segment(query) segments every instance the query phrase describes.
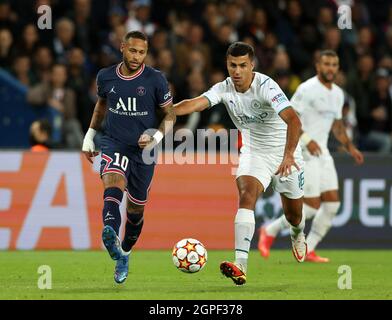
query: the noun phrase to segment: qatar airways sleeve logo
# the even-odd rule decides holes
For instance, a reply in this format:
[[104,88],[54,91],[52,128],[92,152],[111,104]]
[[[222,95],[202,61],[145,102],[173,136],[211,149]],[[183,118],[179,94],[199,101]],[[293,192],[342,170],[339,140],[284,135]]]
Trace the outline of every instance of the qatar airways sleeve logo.
[[282,103],[288,101],[286,97],[283,93],[279,93],[279,94],[272,98],[272,104],[277,105],[281,104]]

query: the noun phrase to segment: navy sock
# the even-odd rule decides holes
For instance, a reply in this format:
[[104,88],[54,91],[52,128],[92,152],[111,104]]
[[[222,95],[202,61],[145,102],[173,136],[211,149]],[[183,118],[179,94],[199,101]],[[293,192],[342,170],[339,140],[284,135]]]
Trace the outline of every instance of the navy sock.
[[122,247],[124,251],[129,252],[137,241],[142,229],[144,221],[143,214],[143,212],[139,213],[131,213],[127,212],[127,223],[126,223],[124,239],[122,243]]
[[112,187],[108,188],[104,191],[104,205],[102,213],[103,215],[103,222],[104,226],[110,225],[115,231],[118,236],[121,223],[121,216],[119,208],[123,197],[123,192],[120,188]]

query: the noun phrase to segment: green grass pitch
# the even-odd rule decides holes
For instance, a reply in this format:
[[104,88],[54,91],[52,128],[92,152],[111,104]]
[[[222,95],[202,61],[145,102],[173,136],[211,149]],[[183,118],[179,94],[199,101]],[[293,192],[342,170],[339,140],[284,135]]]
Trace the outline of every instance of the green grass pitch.
[[[114,261],[103,251],[0,251],[0,299],[90,299],[193,300],[204,299],[208,300],[225,299],[239,300],[244,299],[256,300],[263,299],[392,299],[392,279],[391,275],[392,251],[380,250],[367,251],[363,250],[320,250],[319,254],[330,257],[332,262],[328,264],[297,263],[289,250],[273,250],[268,261],[263,260],[255,250],[250,253],[248,281],[244,286],[235,286],[230,279],[223,277],[219,271],[219,262],[233,258],[233,251],[218,251],[210,250],[207,265],[203,270],[195,274],[186,274],[177,270],[171,262],[171,250],[161,250],[151,251],[135,250],[132,255],[129,278],[123,285],[116,285],[113,280]],[[52,290],[39,290],[37,284],[39,276],[38,269],[42,265],[50,265],[52,272]],[[342,290],[338,289],[339,265],[349,265],[352,271],[352,290]]]

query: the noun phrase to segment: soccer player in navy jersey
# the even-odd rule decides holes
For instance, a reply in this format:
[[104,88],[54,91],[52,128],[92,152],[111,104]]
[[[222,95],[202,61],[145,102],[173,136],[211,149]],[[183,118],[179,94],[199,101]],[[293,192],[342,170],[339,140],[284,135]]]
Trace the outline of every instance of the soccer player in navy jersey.
[[[120,50],[123,55],[123,61],[119,64],[100,70],[97,76],[98,98],[94,111],[89,129],[84,139],[82,150],[89,161],[97,155],[93,139],[104,118],[105,124],[101,146],[101,154],[102,158],[100,172],[104,187],[103,227],[102,238],[103,242],[111,257],[116,263],[114,278],[117,283],[123,283],[128,275],[129,255],[142,230],[144,207],[146,203],[154,171],[154,164],[148,164],[144,161],[142,156],[144,148],[152,148],[161,141],[165,134],[171,130],[175,122],[176,118],[172,102],[172,98],[167,81],[162,73],[144,64],[148,49],[148,43],[146,35],[138,31],[131,31],[124,37]],[[120,205],[125,191],[127,195],[127,218],[123,242],[119,239],[119,229],[121,224]],[[153,135],[145,134],[147,129],[157,129]],[[159,125],[159,117],[163,118]]]

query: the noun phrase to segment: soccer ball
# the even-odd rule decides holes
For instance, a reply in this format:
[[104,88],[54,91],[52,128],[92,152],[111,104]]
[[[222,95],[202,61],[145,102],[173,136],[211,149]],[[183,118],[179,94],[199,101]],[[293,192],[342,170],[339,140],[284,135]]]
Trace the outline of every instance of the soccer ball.
[[172,253],[172,257],[174,265],[180,270],[187,273],[194,273],[199,271],[204,268],[207,261],[207,251],[204,246],[201,242],[195,239],[190,238],[186,238],[181,240],[177,242],[173,249]]

